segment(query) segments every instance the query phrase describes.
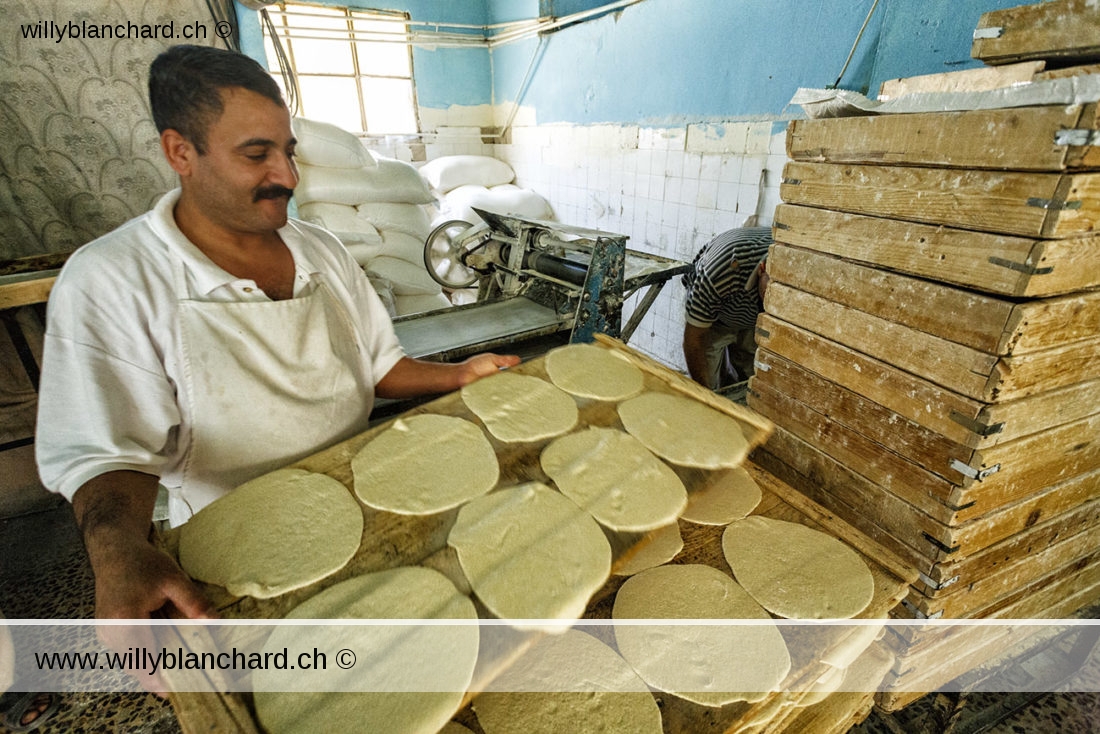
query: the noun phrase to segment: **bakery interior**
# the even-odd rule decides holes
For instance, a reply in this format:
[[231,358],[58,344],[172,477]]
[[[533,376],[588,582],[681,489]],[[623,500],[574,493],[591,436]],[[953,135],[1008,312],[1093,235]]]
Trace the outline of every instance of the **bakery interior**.
[[[258,0],[138,0],[122,3],[14,1],[0,30],[4,131],[0,149],[0,472],[0,613],[9,620],[87,620],[95,617],[94,579],[71,505],[41,485],[34,457],[38,385],[50,287],[71,252],[145,211],[177,183],[161,154],[145,91],[148,62],[170,44],[162,38],[98,38],[89,23],[202,29],[194,43],[237,49],[269,69],[293,107],[301,171],[290,213],[333,231],[369,275],[411,357],[453,362],[485,349],[521,355],[518,373],[548,379],[547,352],[591,341],[638,368],[649,390],[673,394],[739,423],[748,443],[737,464],[763,493],[751,515],[811,527],[855,552],[875,579],[872,599],[850,615],[884,622],[837,673],[852,684],[816,695],[781,684],[761,698],[705,705],[649,683],[657,732],[1100,732],[1100,330],[1100,9],[1093,1],[787,0],[510,0],[277,3]],[[767,293],[757,324],[753,375],[715,392],[691,382],[683,355],[685,274],[700,248],[721,232],[745,226],[771,227]],[[266,732],[248,692],[146,694],[121,674],[98,689],[53,692],[37,732]],[[368,528],[352,566],[280,600],[256,600],[206,586],[225,616],[276,618],[334,583],[395,566],[424,567],[461,578],[445,534],[455,513],[409,518],[362,505]],[[378,402],[366,433],[299,464],[353,486],[348,458],[397,420],[429,413],[471,417],[456,394],[430,400]],[[734,580],[722,540],[726,524],[677,518],[678,545],[652,566],[709,565]],[[657,532],[606,532],[616,560],[577,617],[608,621],[630,559],[657,544]],[[444,732],[530,731],[528,724],[479,721],[477,690],[458,696]],[[504,451],[497,440],[503,486],[542,477],[537,449]],[[618,426],[614,403],[578,399],[581,426]],[[942,639],[916,622],[954,620],[971,639]],[[152,519],[170,549],[181,540],[160,501]],[[702,494],[705,471],[675,467],[691,495]],[[821,681],[826,663],[801,661],[800,675]],[[1000,620],[1041,620],[1025,634]],[[579,719],[544,730],[590,731]]]

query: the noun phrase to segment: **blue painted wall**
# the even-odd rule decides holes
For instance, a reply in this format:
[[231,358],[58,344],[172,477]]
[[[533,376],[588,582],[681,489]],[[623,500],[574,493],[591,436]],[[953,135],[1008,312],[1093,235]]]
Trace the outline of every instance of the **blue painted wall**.
[[[824,87],[835,83],[874,0],[648,0],[621,11],[543,38],[535,71],[520,102],[537,110],[539,122],[664,124],[699,119],[774,119],[799,113],[786,107],[797,87]],[[970,57],[971,35],[982,12],[1021,4],[1019,0],[880,0],[839,86],[874,95],[883,79],[981,66]],[[495,49],[493,62],[496,101],[512,100],[538,45],[536,40]]]
[[[513,101],[536,109],[538,122],[665,124],[704,120],[777,120],[801,114],[787,105],[798,87],[827,87],[835,82],[875,0],[645,0],[640,3],[542,37],[495,47],[491,53],[482,49],[415,49],[413,58],[420,106],[436,109]],[[874,96],[882,80],[982,66],[970,57],[971,35],[982,12],[1021,4],[1021,0],[879,0],[839,86]],[[384,6],[409,12],[414,19],[485,25],[535,17],[540,11],[540,0],[389,0]],[[243,44],[247,53],[263,53],[255,13],[240,9]],[[573,11],[599,4],[589,0],[542,0],[541,10]]]

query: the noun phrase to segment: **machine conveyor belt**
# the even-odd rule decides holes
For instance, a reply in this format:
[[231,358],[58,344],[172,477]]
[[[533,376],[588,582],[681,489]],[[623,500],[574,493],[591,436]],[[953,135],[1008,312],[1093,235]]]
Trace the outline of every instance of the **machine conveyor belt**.
[[514,344],[520,340],[556,333],[572,322],[573,314],[560,314],[523,296],[490,303],[477,303],[434,312],[417,318],[395,321],[395,331],[408,356],[419,358],[434,357],[444,359]]

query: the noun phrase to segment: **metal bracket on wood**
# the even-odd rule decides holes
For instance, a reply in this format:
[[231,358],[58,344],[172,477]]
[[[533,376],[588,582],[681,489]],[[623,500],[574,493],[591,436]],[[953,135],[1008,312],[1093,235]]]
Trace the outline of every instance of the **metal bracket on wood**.
[[904,598],[900,603],[904,606],[918,619],[925,619],[934,620],[940,618],[943,614],[942,610],[931,615],[927,615],[921,611],[914,605]]
[[803,182],[799,179],[783,178],[781,181],[782,184],[799,185]]
[[1004,27],[990,27],[988,28],[976,28],[973,32],[973,40],[1000,38],[1004,32]]
[[957,545],[953,547],[947,546],[932,536],[927,533],[922,533],[923,537],[929,542],[939,549],[946,553],[953,553],[959,550],[960,546]]
[[1043,275],[1051,273],[1054,267],[1048,267],[1040,268],[1007,260],[999,257],[989,257],[988,262],[992,264],[1030,275]]
[[979,470],[962,462],[957,459],[953,459],[950,464],[951,468],[970,478],[980,482],[989,476],[999,471],[1002,465],[998,464],[983,470]]
[[1093,146],[1100,145],[1100,130],[1084,129],[1064,129],[1056,132],[1054,140],[1055,145],[1074,146]]
[[771,366],[765,363],[758,361],[754,360],[754,367],[757,371],[762,372],[768,372],[771,368]]
[[761,327],[755,327],[755,333],[765,338],[770,338],[770,332]]
[[973,433],[980,436],[985,437],[999,433],[1004,429],[1004,422],[993,424],[986,424],[962,414],[957,411],[951,411],[949,418]]
[[1082,200],[1074,200],[1057,203],[1054,200],[1036,197],[1030,197],[1026,202],[1027,206],[1051,210],[1077,210],[1082,208]]
[[925,574],[922,571],[919,575],[920,580],[925,584],[930,587],[937,590],[941,590],[950,586],[957,582],[961,576],[957,575],[941,583],[936,582]]

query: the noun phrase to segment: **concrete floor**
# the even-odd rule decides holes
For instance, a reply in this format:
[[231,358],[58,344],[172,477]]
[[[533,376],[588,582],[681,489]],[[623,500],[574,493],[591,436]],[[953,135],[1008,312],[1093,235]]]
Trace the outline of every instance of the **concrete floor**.
[[[94,611],[94,581],[68,504],[56,508],[0,521],[0,609],[6,617],[26,619],[91,618]],[[893,714],[874,711],[866,722],[851,730],[852,734],[934,734],[956,727],[955,731],[976,734],[977,730],[999,734],[1100,733],[1100,693],[1067,693],[1039,696],[1003,720],[991,723],[987,728],[978,728],[981,712],[992,712],[1007,699],[998,694],[972,695],[950,721],[954,701],[944,696],[930,695]],[[61,708],[40,732],[125,732],[129,734],[175,734],[181,730],[170,705],[152,694],[129,692],[108,694],[68,693],[61,696]],[[1100,680],[1100,668],[1093,654],[1093,680]]]

